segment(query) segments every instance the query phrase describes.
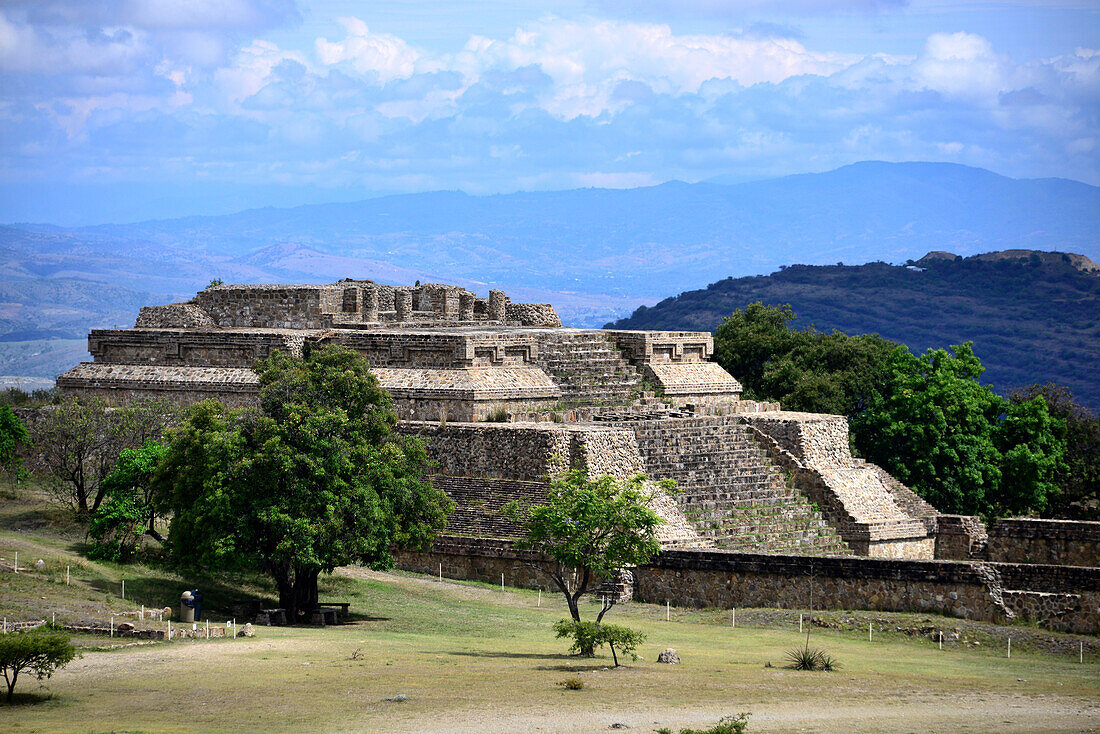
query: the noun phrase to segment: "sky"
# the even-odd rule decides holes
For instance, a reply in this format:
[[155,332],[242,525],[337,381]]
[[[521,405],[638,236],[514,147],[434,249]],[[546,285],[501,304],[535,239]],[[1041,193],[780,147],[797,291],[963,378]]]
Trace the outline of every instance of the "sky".
[[474,194],[587,187],[634,187],[674,180],[731,182],[826,170],[863,160],[956,162],[1019,178],[1065,177],[1100,186],[1100,1],[1073,0],[562,0],[542,3],[512,0],[0,0],[0,221],[76,225],[362,198],[394,193],[456,188]]

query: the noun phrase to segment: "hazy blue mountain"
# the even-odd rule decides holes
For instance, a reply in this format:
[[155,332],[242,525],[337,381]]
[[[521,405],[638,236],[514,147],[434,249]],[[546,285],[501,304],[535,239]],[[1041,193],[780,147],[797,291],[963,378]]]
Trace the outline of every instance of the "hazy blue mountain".
[[[828,264],[915,259],[930,250],[947,250],[964,255],[1015,248],[1079,252],[1100,260],[1100,188],[1062,179],[1014,180],[979,169],[950,164],[866,162],[829,172],[734,184],[672,182],[652,187],[624,190],[588,189],[476,197],[447,191],[381,197],[358,202],[257,209],[237,213],[76,228],[23,224],[0,227],[0,272],[6,280],[71,278],[103,282],[161,300],[184,297],[217,277],[229,282],[319,282],[341,277],[371,278],[385,282],[454,281],[481,293],[500,286],[518,299],[554,302],[568,324],[593,326],[629,313],[634,307],[726,277],[770,272],[786,263]],[[47,328],[32,322],[25,329]]]

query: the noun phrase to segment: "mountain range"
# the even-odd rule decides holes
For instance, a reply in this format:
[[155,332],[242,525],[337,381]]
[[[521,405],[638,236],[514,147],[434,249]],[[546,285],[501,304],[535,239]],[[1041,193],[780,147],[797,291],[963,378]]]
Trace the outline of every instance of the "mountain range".
[[1070,388],[1080,403],[1100,413],[1100,265],[1079,254],[1010,250],[964,258],[944,251],[933,252],[906,266],[878,262],[855,266],[787,266],[765,277],[727,278],[700,289],[682,293],[607,326],[624,329],[714,330],[729,313],[757,300],[770,305],[790,304],[796,315],[795,329],[810,326],[825,332],[837,330],[852,334],[874,333],[906,345],[916,353],[971,341],[986,370],[981,380],[1002,392],[1036,383],[1054,382]]
[[787,263],[901,262],[935,249],[967,255],[1013,248],[1078,252],[1100,260],[1100,188],[1064,179],[1019,180],[955,164],[866,162],[827,172],[736,184],[670,182],[656,186],[624,190],[588,189],[478,196],[446,191],[381,197],[358,202],[257,209],[231,214],[82,227],[16,223],[0,226],[0,375],[51,377],[83,357],[79,343],[90,327],[132,322],[138,305],[185,299],[216,277],[228,282],[326,282],[347,276],[392,283],[451,282],[483,294],[491,287],[504,289],[517,300],[552,302],[568,325],[593,326],[630,313],[635,307],[724,278],[769,272]]

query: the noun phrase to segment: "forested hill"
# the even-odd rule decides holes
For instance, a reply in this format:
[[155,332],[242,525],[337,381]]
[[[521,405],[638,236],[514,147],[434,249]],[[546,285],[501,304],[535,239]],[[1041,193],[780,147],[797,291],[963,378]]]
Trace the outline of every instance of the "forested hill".
[[728,278],[700,290],[685,292],[611,324],[614,328],[714,330],[725,316],[749,303],[791,304],[797,316],[796,327],[813,326],[822,331],[840,330],[850,334],[876,333],[909,346],[914,353],[971,340],[987,371],[982,379],[1000,391],[1038,382],[1053,381],[1070,388],[1083,406],[1100,411],[1100,274],[1091,261],[1081,256],[1011,250],[961,259],[947,253],[931,253],[912,266],[897,266],[879,262],[858,266],[789,266],[767,276]]

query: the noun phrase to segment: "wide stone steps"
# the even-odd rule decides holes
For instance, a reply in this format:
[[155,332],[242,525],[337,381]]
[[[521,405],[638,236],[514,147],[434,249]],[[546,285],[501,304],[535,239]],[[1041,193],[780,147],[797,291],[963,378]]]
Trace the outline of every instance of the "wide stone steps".
[[553,332],[540,341],[537,363],[548,373],[561,390],[563,401],[599,402],[629,399],[636,394],[641,380],[639,373],[623,357],[601,333],[563,334]]
[[699,534],[719,547],[759,551],[811,554],[849,554],[848,547],[815,507],[798,491],[788,486],[785,473],[772,463],[765,449],[757,443],[746,426],[726,417],[638,421],[628,425],[634,429],[649,476],[656,479],[673,479],[680,490],[675,496],[681,510]]

